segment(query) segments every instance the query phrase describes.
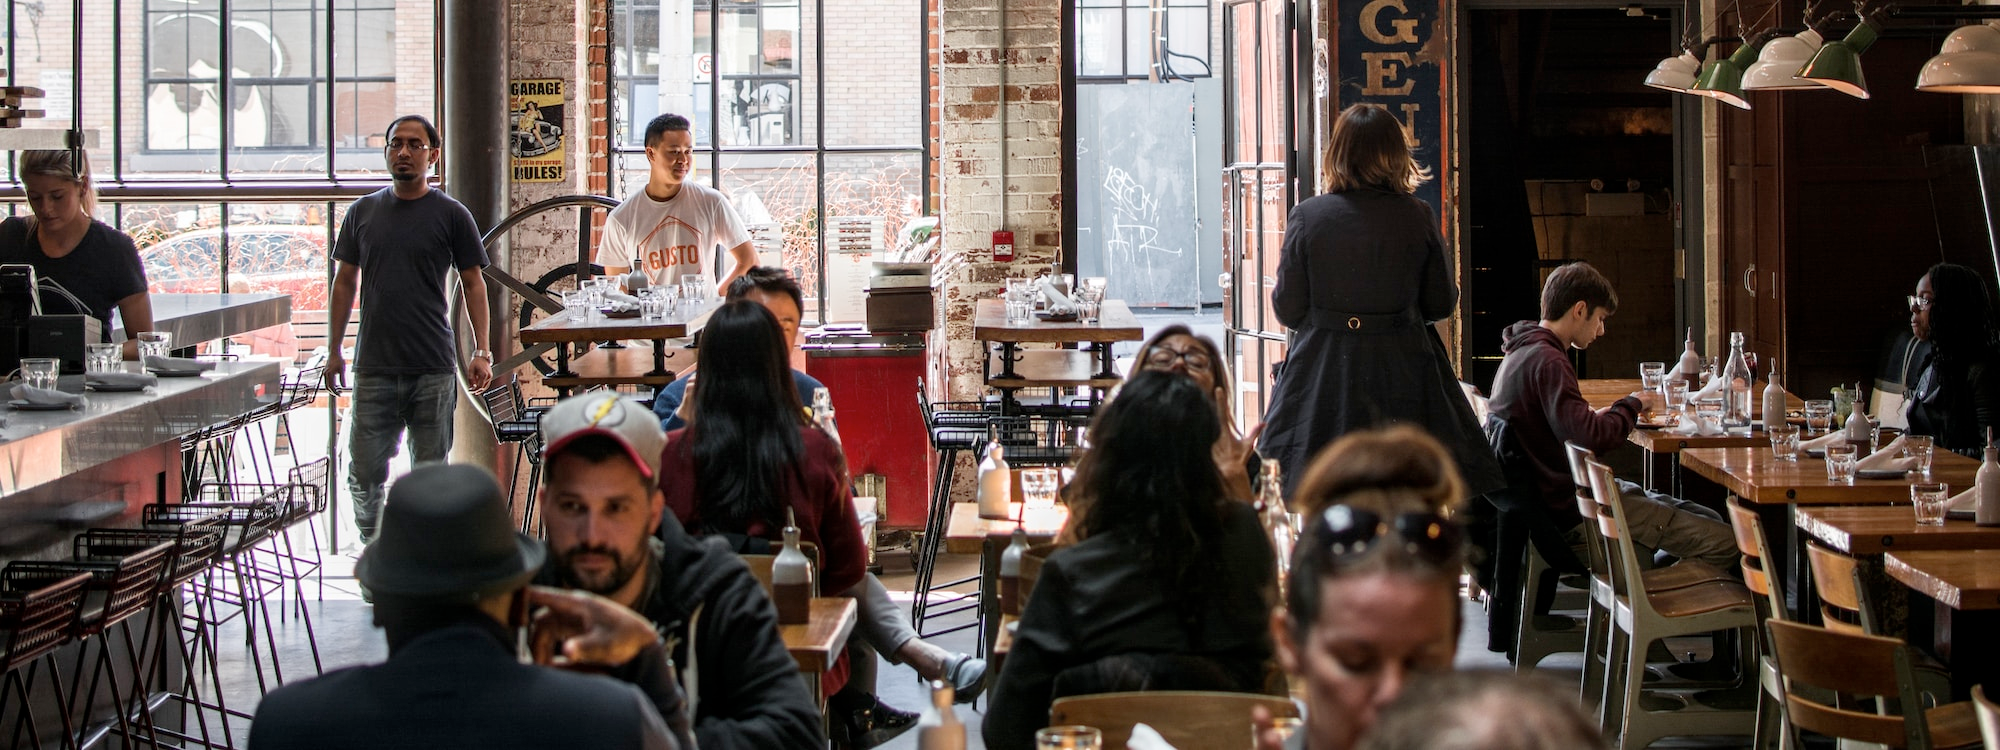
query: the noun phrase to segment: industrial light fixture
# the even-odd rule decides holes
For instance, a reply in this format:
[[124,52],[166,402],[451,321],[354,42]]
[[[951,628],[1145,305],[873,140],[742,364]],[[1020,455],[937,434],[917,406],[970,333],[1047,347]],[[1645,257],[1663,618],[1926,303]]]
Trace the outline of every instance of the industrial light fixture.
[[1745,68],[1757,60],[1761,39],[1754,39],[1744,42],[1730,57],[1710,62],[1699,77],[1698,82],[1688,93],[1707,96],[1747,111],[1751,106],[1745,97],[1742,83]]
[[1666,58],[1659,62],[1655,69],[1648,74],[1644,82],[1648,86],[1678,93],[1686,93],[1697,84],[1697,74],[1701,67],[1701,59],[1692,51],[1684,51],[1679,56]]
[[1916,87],[1920,91],[1963,94],[1985,94],[2000,93],[2000,30],[1989,22],[1969,25],[1954,30],[1941,45],[1940,53],[1925,63],[1918,77]]
[[1800,78],[1812,81],[1857,98],[1868,99],[1869,95],[1859,58],[1879,36],[1881,30],[1872,19],[1865,18],[1842,40],[1826,43],[1796,75]]
[[1757,61],[1744,70],[1742,89],[1756,91],[1822,89],[1821,84],[1797,77],[1798,71],[1806,65],[1823,44],[1823,38],[1815,31],[1809,29],[1796,35],[1777,37],[1766,43],[1759,53]]

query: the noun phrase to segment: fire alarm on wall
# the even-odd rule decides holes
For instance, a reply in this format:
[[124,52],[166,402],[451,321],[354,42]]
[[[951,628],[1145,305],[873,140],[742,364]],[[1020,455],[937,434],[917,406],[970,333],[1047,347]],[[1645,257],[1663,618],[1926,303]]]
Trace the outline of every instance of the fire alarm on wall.
[[1002,230],[997,230],[992,233],[992,240],[993,260],[999,262],[1009,262],[1014,260],[1014,237],[1012,231]]

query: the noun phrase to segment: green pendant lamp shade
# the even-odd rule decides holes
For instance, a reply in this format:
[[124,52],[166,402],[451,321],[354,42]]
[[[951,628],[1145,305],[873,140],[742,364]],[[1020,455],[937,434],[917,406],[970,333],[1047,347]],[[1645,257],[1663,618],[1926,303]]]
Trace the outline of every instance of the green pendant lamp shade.
[[1930,59],[1921,70],[1916,85],[1917,90],[1937,93],[1976,94],[2000,93],[2000,29],[1983,23],[1959,27],[1952,32],[1941,46],[1940,54]]
[[1879,28],[1871,21],[1863,21],[1842,40],[1825,44],[1799,72],[1798,77],[1812,81],[1857,98],[1868,99],[1869,95],[1859,58],[1879,36]]
[[1644,82],[1648,86],[1678,93],[1687,93],[1696,83],[1696,75],[1701,66],[1701,61],[1691,52],[1684,52],[1678,56],[1664,59],[1649,73]]
[[1795,90],[1823,89],[1818,83],[1796,77],[1798,72],[1823,45],[1823,38],[1815,31],[1808,30],[1796,35],[1777,37],[1766,43],[1759,53],[1757,62],[1745,69],[1742,84],[1743,89],[1750,91]]
[[1691,93],[1707,96],[1747,111],[1751,106],[1745,97],[1742,85],[1744,70],[1758,59],[1758,44],[1744,43],[1730,57],[1711,62],[1703,72]]

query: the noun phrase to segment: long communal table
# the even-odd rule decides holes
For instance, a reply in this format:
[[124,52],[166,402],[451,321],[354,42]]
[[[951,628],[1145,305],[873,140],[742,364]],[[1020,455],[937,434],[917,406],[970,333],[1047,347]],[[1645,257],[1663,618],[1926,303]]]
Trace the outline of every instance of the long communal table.
[[[634,318],[609,318],[598,314],[575,316],[567,312],[554,314],[518,331],[521,344],[551,343],[556,345],[557,369],[542,380],[566,397],[574,389],[600,385],[635,384],[662,386],[672,382],[677,375],[667,367],[666,340],[684,338],[700,330],[720,301],[710,301],[693,307],[684,304],[662,319]],[[590,372],[580,372],[571,367],[577,348],[597,341],[648,340],[652,347],[651,369],[643,372],[628,372],[600,369]]]
[[[155,329],[170,333],[173,346],[179,351],[190,352],[197,344],[288,323],[292,318],[292,298],[287,294],[264,293],[171,294],[150,294]],[[123,323],[113,325],[111,341],[125,340]]]

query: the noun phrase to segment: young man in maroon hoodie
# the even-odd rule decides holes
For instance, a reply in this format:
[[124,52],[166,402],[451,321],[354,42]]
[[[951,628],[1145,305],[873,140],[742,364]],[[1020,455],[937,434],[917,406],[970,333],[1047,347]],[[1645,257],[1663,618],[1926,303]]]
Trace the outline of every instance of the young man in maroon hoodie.
[[[1557,527],[1566,531],[1579,559],[1588,560],[1564,442],[1574,442],[1600,455],[1622,445],[1642,410],[1659,406],[1659,394],[1638,391],[1601,410],[1593,410],[1580,394],[1575,370],[1565,353],[1569,348],[1584,349],[1605,333],[1605,320],[1616,311],[1617,297],[1608,279],[1587,263],[1566,264],[1552,272],[1541,294],[1541,321],[1522,321],[1507,329],[1502,349],[1506,356],[1497,373],[1488,407],[1493,418],[1505,419],[1522,455],[1516,458],[1532,470],[1535,486]],[[1620,481],[1634,542],[1646,558],[1656,549],[1682,559],[1700,560],[1730,571],[1736,569],[1737,553],[1730,527],[1711,509]]]

